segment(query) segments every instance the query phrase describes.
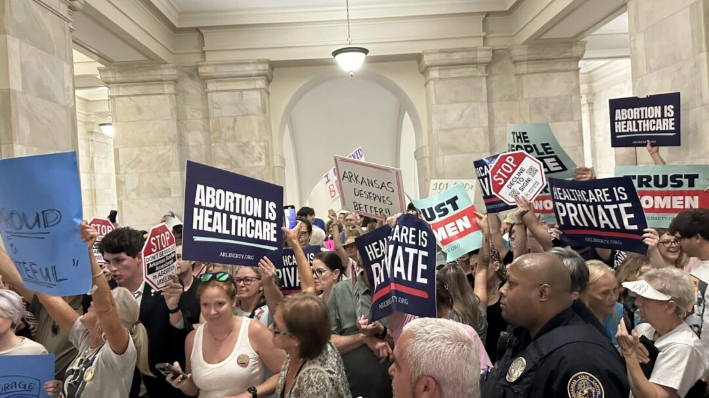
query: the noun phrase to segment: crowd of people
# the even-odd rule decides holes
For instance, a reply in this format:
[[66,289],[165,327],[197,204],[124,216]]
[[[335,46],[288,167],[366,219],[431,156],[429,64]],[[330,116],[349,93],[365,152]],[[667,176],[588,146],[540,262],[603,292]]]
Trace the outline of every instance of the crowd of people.
[[[646,255],[593,247],[570,247],[563,244],[563,233],[540,222],[529,202],[520,197],[517,208],[505,216],[477,213],[477,223],[482,233],[482,246],[450,262],[439,246],[435,282],[436,318],[422,318],[397,311],[377,321],[369,321],[373,290],[355,244],[357,238],[397,219],[373,220],[353,213],[328,211],[327,224],[316,218],[313,208],[300,208],[295,229],[283,228],[285,243],[295,254],[301,292],[283,295],[275,265],[265,256],[256,267],[240,267],[189,260],[182,258],[181,226],[174,213],[168,213],[177,242],[177,272],[164,290],[156,290],[144,281],[141,251],[147,232],[121,226],[104,236],[97,247],[104,258],[100,263],[91,250],[98,233],[84,221],[77,232],[87,244],[93,287],[88,295],[56,298],[27,289],[7,252],[0,249],[0,355],[55,355],[55,380],[41,380],[48,395],[67,398],[184,397],[373,398],[440,397],[705,397],[709,375],[709,332],[702,331],[709,314],[704,312],[709,280],[709,209],[690,209],[680,212],[665,229],[645,229]],[[333,251],[322,249],[310,263],[302,247],[323,244],[332,240]],[[578,180],[592,178],[587,167],[575,170]]]

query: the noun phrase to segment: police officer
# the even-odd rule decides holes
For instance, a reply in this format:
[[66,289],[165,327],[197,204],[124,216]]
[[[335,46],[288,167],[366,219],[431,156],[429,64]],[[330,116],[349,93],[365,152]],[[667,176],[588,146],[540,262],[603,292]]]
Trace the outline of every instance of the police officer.
[[507,268],[507,281],[500,291],[502,315],[509,323],[518,326],[507,341],[505,352],[490,374],[484,375],[481,387],[483,397],[490,398],[535,397],[563,397],[578,398],[629,397],[629,387],[624,364],[621,357],[606,337],[576,314],[572,308],[571,280],[569,271],[557,257],[551,254],[541,253],[521,256]]

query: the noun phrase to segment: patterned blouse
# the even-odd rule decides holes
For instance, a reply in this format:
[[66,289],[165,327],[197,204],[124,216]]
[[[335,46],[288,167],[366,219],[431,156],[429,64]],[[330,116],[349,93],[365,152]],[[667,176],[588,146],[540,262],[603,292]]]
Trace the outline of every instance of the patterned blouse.
[[283,365],[279,378],[276,393],[276,398],[310,398],[314,397],[323,398],[351,398],[348,382],[341,357],[332,343],[328,342],[325,348],[321,354],[312,360],[306,361],[293,384],[292,388],[289,392],[283,393],[290,358],[287,358]]

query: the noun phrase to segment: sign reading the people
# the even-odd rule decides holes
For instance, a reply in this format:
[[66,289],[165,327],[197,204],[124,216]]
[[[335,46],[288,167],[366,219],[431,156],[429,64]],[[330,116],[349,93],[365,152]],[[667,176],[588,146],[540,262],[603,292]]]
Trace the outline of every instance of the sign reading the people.
[[160,290],[165,287],[177,270],[176,241],[172,233],[165,223],[161,223],[151,228],[142,250],[143,260],[143,273],[145,281],[155,289]]
[[709,208],[709,193],[705,192],[709,178],[709,165],[662,165],[658,166],[615,166],[615,176],[627,176],[631,178],[636,189],[645,214],[648,225],[653,228],[667,227],[674,217],[681,211],[692,208]]
[[539,160],[543,165],[544,169],[544,173],[547,177],[562,178],[572,178],[572,173],[576,166],[575,164],[557,141],[548,123],[539,123],[535,124],[508,124],[508,152],[523,151]]
[[89,225],[96,229],[98,235],[96,240],[93,246],[93,250],[94,256],[98,262],[105,262],[99,250],[99,245],[102,240],[107,234],[115,229],[113,225],[109,220],[105,219],[97,218],[93,218],[89,223]]
[[342,206],[358,214],[379,219],[384,219],[395,214],[405,212],[406,208],[401,171],[398,169],[336,156],[334,156],[335,165],[339,178],[338,183],[340,187]]
[[92,286],[90,266],[86,243],[80,239],[79,224],[82,219],[82,201],[76,153],[72,152],[13,158],[0,160],[0,233],[6,250],[27,287],[38,292],[56,296],[64,296],[86,294]]
[[[323,175],[323,180],[328,192],[328,195],[332,202],[334,202],[339,199],[340,194],[337,182],[338,178],[337,175],[337,171],[335,167],[334,167]],[[347,156],[348,159],[352,159],[356,160],[365,161],[364,153],[361,147],[359,147]]]
[[[299,276],[294,252],[292,248],[284,248],[283,250],[282,263],[276,263],[276,274],[281,282],[281,292],[285,295],[300,292],[301,289]],[[320,246],[306,246],[302,248],[308,261],[311,265],[316,254],[320,252],[321,250]]]
[[523,151],[517,151],[503,154],[498,157],[490,170],[490,174],[492,181],[491,185],[493,193],[509,205],[514,205],[518,196],[524,197],[530,201],[533,201],[546,185],[546,181],[543,170],[543,165],[536,159]]
[[359,237],[355,240],[364,268],[373,291],[369,322],[381,319],[394,312],[399,312],[424,317],[436,317],[435,286],[435,265],[436,247],[435,238],[429,226],[417,217],[409,214],[404,214],[399,217],[395,226],[391,228],[384,226]]
[[430,224],[437,241],[447,255],[447,260],[452,261],[469,252],[482,248],[482,234],[476,222],[475,209],[463,186],[459,185],[454,186],[436,196],[419,200],[413,200],[414,204],[426,221]]
[[571,246],[589,246],[627,251],[643,254],[647,253],[647,247],[643,242],[642,236],[647,225],[641,204],[630,177],[616,177],[587,181],[575,181],[555,179],[548,179],[554,203],[554,207],[559,227],[563,232],[564,240]]
[[280,228],[283,219],[283,187],[234,173],[193,162],[188,161],[186,171],[185,202],[185,216],[183,234],[183,257],[188,260],[247,266],[257,266],[260,259],[266,256],[275,264],[281,261],[283,238]]
[[648,140],[655,146],[681,146],[680,127],[680,92],[654,95],[646,97],[634,97],[611,99],[609,101],[611,140],[611,147],[632,147],[645,146]]

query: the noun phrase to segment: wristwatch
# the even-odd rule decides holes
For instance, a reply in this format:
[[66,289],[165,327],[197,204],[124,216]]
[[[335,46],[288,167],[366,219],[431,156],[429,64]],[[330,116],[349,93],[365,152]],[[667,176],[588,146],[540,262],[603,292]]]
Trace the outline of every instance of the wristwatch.
[[251,394],[252,396],[252,398],[258,398],[258,393],[256,387],[252,387],[254,386],[247,388],[247,392]]
[[172,310],[168,308],[168,313],[170,314],[174,314],[180,311],[181,309],[179,305],[174,309],[172,309]]
[[381,339],[385,339],[387,334],[388,329],[387,328],[385,325],[384,328],[382,332],[375,335],[375,337]]

